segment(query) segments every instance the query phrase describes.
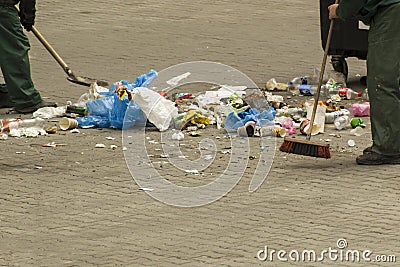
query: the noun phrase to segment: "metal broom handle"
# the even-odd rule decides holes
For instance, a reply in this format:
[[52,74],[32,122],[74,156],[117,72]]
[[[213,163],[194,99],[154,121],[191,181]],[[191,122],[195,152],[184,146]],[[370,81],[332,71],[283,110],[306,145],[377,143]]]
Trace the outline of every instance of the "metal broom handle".
[[[321,91],[321,87],[323,82],[323,78],[325,70],[327,58],[330,46],[333,30],[334,23],[334,19],[333,19],[331,20],[330,21],[330,25],[329,29],[326,43],[324,52],[323,59],[319,76],[318,85],[316,93],[314,100],[314,102],[311,119],[309,124],[310,129],[307,135],[306,139],[309,140],[311,139],[311,134],[315,119],[317,109],[320,95]],[[338,4],[339,0],[335,0],[335,4]]]

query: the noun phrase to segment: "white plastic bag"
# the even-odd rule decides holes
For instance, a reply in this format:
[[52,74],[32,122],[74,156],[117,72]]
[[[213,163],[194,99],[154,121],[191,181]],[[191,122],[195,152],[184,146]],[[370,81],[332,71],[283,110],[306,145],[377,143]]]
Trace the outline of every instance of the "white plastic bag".
[[36,118],[50,119],[55,117],[59,117],[64,115],[66,111],[66,106],[62,106],[58,107],[46,107],[40,108],[33,113],[33,117]]
[[174,117],[178,116],[178,110],[176,106],[175,108],[175,103],[171,101],[166,99],[162,96],[156,92],[144,87],[137,87],[133,92],[132,100],[137,103],[142,110],[145,114],[148,120],[156,126],[160,131],[164,131],[168,129]]
[[107,88],[97,85],[97,83],[95,82],[93,83],[92,83],[90,87],[89,92],[82,94],[78,100],[74,105],[80,107],[85,107],[87,102],[96,99],[106,97],[100,93],[108,93],[110,90]]

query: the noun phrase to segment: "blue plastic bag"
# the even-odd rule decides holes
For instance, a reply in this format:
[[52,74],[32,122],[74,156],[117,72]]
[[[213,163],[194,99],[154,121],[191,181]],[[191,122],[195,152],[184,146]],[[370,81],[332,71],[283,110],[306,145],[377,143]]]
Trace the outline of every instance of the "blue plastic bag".
[[109,118],[110,122],[110,126],[119,129],[128,129],[131,127],[136,126],[145,125],[147,120],[139,106],[135,102],[131,102],[126,99],[122,101],[116,96],[114,96],[114,109],[110,113]]
[[[136,78],[134,83],[130,85],[132,86],[132,90],[133,89],[137,87],[147,87],[157,78],[158,74],[155,70],[151,70],[146,74],[144,74]],[[129,86],[128,88],[130,89]]]
[[95,116],[108,117],[109,115],[109,111],[113,109],[114,105],[114,99],[113,95],[108,97],[100,98],[95,100],[89,101],[86,104],[87,109],[90,116]]
[[[83,123],[90,122],[94,124],[98,127],[105,128],[104,125],[107,125],[106,127],[113,127],[119,129],[127,129],[139,123],[145,123],[146,119],[143,113],[137,104],[131,103],[127,96],[122,100],[118,98],[115,92],[118,84],[124,85],[131,92],[137,87],[147,87],[156,79],[158,74],[155,70],[151,70],[146,74],[144,74],[136,78],[134,83],[130,83],[126,80],[121,80],[120,82],[116,82],[110,87],[109,91],[101,94],[106,97],[90,101],[86,103],[87,108],[90,116],[102,117],[101,123],[95,123],[99,120],[97,118],[92,121],[90,119],[86,119]],[[103,122],[108,120],[107,124]]]
[[78,121],[79,126],[84,127],[82,128],[89,127],[87,128],[92,127],[106,128],[110,127],[110,123],[108,119],[109,118],[98,116],[87,116],[83,117],[79,117],[75,119]]
[[228,130],[233,130],[237,131],[238,128],[244,125],[249,121],[254,121],[257,125],[262,126],[267,126],[273,124],[273,122],[276,112],[271,106],[269,111],[265,110],[260,113],[257,109],[253,108],[249,109],[249,111],[243,112],[241,112],[237,114],[235,112],[231,112],[226,118],[224,123],[224,127]]
[[244,125],[241,118],[234,112],[230,112],[232,113],[229,113],[224,122],[224,125],[225,129],[229,130],[233,130],[237,131],[238,128]]

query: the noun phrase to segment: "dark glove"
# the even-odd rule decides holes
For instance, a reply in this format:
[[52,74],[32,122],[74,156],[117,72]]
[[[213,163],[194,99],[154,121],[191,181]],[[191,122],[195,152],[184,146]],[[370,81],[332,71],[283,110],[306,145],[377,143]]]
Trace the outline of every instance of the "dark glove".
[[21,0],[19,5],[20,9],[20,21],[23,27],[28,31],[30,31],[35,21],[35,15],[36,11],[35,7],[36,3],[36,0]]

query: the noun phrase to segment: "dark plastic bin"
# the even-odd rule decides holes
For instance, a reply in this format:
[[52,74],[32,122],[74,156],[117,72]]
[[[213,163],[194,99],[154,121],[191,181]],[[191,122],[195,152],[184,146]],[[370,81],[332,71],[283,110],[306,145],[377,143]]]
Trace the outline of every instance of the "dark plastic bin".
[[[364,61],[367,57],[368,47],[368,29],[361,28],[359,20],[353,19],[344,21],[336,18],[334,25],[330,47],[328,53],[331,57],[331,62],[334,70],[343,73],[347,79],[348,71],[348,66],[346,60],[347,57],[356,57]],[[322,48],[325,49],[327,37],[330,25],[328,6],[334,4],[335,0],[320,0],[320,18],[321,32]]]

